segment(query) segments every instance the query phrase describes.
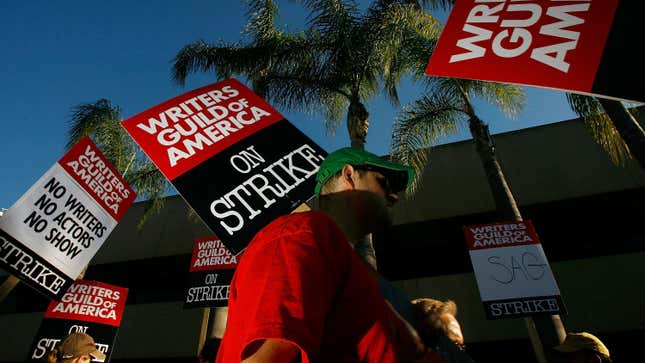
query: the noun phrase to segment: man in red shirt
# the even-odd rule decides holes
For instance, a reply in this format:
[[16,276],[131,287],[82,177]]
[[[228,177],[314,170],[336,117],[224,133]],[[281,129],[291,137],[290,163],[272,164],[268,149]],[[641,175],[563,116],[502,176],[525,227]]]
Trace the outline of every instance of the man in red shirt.
[[227,327],[215,362],[413,362],[423,349],[416,334],[382,297],[374,277],[364,263],[353,250],[352,241],[391,225],[389,210],[398,199],[397,194],[408,186],[414,175],[413,170],[406,166],[389,162],[371,153],[344,147],[328,155],[317,174],[315,192],[319,197],[319,210],[292,214],[278,218],[258,232],[246,249],[239,263],[231,285]]

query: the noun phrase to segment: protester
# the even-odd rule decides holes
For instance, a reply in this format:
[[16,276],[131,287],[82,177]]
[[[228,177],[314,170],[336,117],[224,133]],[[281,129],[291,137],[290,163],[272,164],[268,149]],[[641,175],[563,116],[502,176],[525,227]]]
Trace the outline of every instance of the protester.
[[457,314],[457,306],[455,302],[451,300],[443,301],[427,298],[421,298],[411,301],[415,309],[418,323],[417,328],[423,340],[425,345],[437,351],[442,358],[448,363],[465,363],[474,362],[470,356],[465,352],[465,348],[463,334],[459,323],[456,318]]
[[398,199],[397,194],[408,186],[414,172],[410,167],[386,161],[371,153],[344,147],[328,155],[321,165],[316,178],[315,194],[319,196],[318,209],[279,217],[257,233],[244,252],[231,283],[227,326],[216,362],[319,362],[414,362],[423,347],[404,321],[383,298],[370,271],[354,251],[350,243],[390,225],[389,210]]
[[587,363],[601,363],[612,362],[609,351],[600,339],[590,333],[584,332],[579,333],[568,333],[563,342],[552,348],[559,352],[560,357],[566,362]]
[[104,361],[106,357],[106,355],[97,349],[95,341],[90,335],[83,333],[72,333],[63,339],[61,343],[50,352],[47,357],[47,363],[88,363],[94,359]]

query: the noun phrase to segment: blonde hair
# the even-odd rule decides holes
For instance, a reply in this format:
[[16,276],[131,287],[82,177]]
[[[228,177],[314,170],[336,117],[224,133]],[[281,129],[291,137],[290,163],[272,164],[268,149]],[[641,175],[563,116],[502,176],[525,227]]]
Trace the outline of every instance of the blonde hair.
[[416,327],[426,345],[434,346],[437,342],[440,336],[448,336],[448,328],[441,319],[442,315],[447,313],[456,317],[457,313],[457,306],[455,302],[451,300],[442,301],[429,298],[419,298],[411,301],[415,309],[417,326]]
[[457,306],[455,302],[451,300],[442,301],[429,298],[420,298],[412,300],[412,304],[416,307],[418,311],[426,315],[435,314],[440,315],[447,313],[457,317]]

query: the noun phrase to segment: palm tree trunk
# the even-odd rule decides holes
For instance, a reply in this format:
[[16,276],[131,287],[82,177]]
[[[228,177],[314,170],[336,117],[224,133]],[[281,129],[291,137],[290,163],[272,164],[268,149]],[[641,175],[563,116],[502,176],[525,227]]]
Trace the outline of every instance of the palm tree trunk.
[[369,114],[362,102],[357,98],[353,98],[350,102],[347,117],[347,126],[350,138],[352,148],[364,150],[367,134],[369,127]]
[[[498,216],[504,221],[522,221],[522,217],[498,161],[496,155],[493,141],[490,135],[488,126],[476,116],[472,116],[469,120],[469,127],[486,174],[487,179],[495,202]],[[554,362],[555,358],[551,347],[560,344],[563,340],[566,334],[564,327],[559,315],[535,315],[524,319],[538,360],[540,362]]]
[[493,142],[489,132],[488,126],[476,116],[472,116],[469,120],[469,127],[474,140],[477,152],[481,160],[493,197],[498,215],[502,220],[513,221],[521,221],[522,217],[498,161],[495,151]]
[[0,303],[4,300],[20,281],[19,278],[13,275],[9,275],[5,280],[0,287]]
[[597,99],[600,103],[612,121],[624,142],[629,148],[632,154],[639,163],[641,167],[645,170],[645,133],[643,129],[623,104],[622,102],[599,97]]

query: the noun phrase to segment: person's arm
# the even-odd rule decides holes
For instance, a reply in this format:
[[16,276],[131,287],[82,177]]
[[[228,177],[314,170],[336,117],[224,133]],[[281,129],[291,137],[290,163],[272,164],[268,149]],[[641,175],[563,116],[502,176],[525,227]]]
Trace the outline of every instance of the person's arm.
[[[248,249],[236,273],[242,272],[235,281],[237,292],[236,308],[244,317],[245,328],[241,329],[239,350],[232,352],[233,358],[247,362],[297,362],[311,360],[320,347],[323,338],[326,316],[332,305],[345,275],[345,270],[353,253],[346,242],[341,230],[321,215],[318,220],[292,217],[283,224],[278,224],[274,229],[261,231],[256,237],[259,244],[248,255]],[[227,324],[233,324],[230,316]],[[341,251],[337,250],[337,246],[345,249]]]
[[288,363],[299,362],[299,348],[295,345],[286,341],[271,339],[266,340],[258,340],[250,344],[245,350],[242,357],[243,359],[242,363],[271,362]]

